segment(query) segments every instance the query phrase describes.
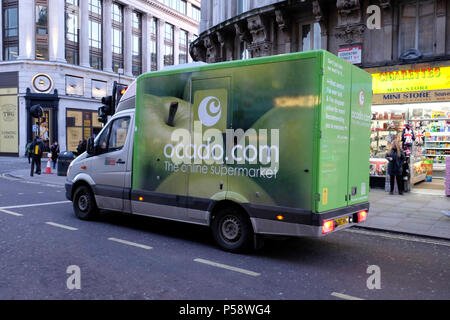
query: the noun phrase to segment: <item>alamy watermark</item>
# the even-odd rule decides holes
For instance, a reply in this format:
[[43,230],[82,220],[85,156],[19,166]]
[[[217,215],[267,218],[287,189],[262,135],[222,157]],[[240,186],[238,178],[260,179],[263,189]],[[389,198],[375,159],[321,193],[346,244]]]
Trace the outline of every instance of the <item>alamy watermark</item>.
[[68,274],[70,274],[66,282],[67,289],[72,290],[81,290],[81,270],[79,266],[76,265],[72,265],[67,267],[66,272]]
[[372,30],[377,29],[381,29],[381,8],[377,5],[369,5],[366,12],[368,15],[367,22],[366,24],[368,29]]
[[370,290],[377,289],[381,289],[381,269],[379,266],[375,265],[371,265],[367,267],[366,273],[370,275],[367,279],[366,284],[367,288]]

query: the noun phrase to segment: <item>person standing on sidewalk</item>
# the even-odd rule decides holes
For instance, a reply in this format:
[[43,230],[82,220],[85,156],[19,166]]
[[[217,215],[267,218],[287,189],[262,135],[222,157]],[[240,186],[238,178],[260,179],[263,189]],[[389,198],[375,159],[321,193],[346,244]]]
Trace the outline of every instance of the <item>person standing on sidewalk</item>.
[[26,146],[26,148],[25,155],[26,155],[28,159],[28,163],[31,164],[32,153],[31,148],[32,141],[29,140]]
[[55,141],[51,146],[50,148],[52,164],[53,166],[53,170],[54,168],[55,170],[57,161],[60,151],[59,145],[57,141]]
[[36,174],[40,175],[41,173],[41,159],[43,151],[44,145],[40,139],[39,137],[36,137],[30,147],[32,152],[32,156],[31,171],[30,176],[33,176],[34,169],[36,173]]
[[387,155],[386,158],[389,161],[388,166],[388,173],[390,177],[390,194],[392,195],[394,191],[395,181],[396,179],[399,193],[401,196],[403,193],[403,166],[405,159],[405,157],[400,147],[400,143],[397,139],[392,142],[392,146]]

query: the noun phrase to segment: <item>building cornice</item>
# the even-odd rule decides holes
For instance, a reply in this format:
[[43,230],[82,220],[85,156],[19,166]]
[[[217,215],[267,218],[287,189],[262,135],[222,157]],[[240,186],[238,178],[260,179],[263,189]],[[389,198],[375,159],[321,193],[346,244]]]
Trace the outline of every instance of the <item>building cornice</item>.
[[[191,18],[163,4],[158,1],[154,0],[138,0],[141,2],[146,4],[150,6],[177,19],[179,19],[189,24],[193,27],[199,28],[199,24],[200,23]],[[158,19],[158,16],[154,16],[157,17]]]
[[[59,68],[67,70],[67,69],[86,73],[88,72],[91,75],[95,75],[112,78],[118,78],[119,74],[112,72],[108,72],[86,67],[81,66],[62,63],[54,62],[41,61],[23,60],[17,60],[13,61],[6,61],[0,62],[0,66],[11,66],[18,65],[16,66],[26,65],[35,66],[52,67]],[[120,75],[120,78],[131,82],[135,80],[135,78],[124,75]],[[93,78],[92,76],[89,77]]]

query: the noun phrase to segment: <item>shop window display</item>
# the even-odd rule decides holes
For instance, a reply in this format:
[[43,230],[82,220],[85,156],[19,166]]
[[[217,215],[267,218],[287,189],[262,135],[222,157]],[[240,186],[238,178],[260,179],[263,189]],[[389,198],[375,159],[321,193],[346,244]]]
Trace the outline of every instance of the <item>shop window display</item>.
[[[445,166],[446,158],[450,156],[450,103],[429,103],[427,104],[385,105],[373,106],[372,111],[370,176],[372,186],[383,186],[383,180],[386,175],[387,162],[385,160],[386,154],[393,140],[398,139],[402,141],[402,147],[408,159],[408,165],[405,169],[405,177],[411,185],[425,180],[430,181],[432,177],[443,177],[445,173]],[[376,178],[381,181],[375,183]]]

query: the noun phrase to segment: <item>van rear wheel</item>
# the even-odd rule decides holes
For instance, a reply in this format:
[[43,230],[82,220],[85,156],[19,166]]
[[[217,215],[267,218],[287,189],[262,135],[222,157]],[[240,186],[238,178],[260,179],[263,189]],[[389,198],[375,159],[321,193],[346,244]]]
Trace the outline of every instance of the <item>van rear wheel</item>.
[[241,252],[247,250],[251,247],[253,236],[253,230],[250,222],[247,216],[242,213],[241,211],[234,208],[225,208],[219,210],[216,214],[211,226],[212,228],[214,239],[221,248],[227,251],[234,252]]
[[75,214],[79,219],[84,220],[93,220],[98,217],[98,210],[93,193],[91,191],[87,186],[81,186],[76,189],[74,195],[73,202],[73,206]]

